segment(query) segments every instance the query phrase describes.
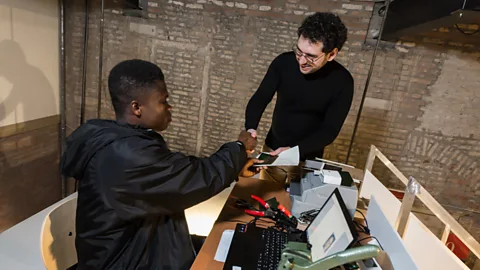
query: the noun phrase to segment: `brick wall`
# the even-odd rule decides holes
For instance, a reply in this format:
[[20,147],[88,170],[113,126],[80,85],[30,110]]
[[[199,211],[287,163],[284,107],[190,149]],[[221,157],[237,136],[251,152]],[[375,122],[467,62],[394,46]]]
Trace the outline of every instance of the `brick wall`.
[[61,185],[58,167],[58,132],[59,124],[42,127],[38,129],[7,137],[0,139],[0,232],[5,230],[58,201],[61,197]]
[[[271,60],[278,54],[290,49],[296,38],[295,33],[301,19],[315,11],[332,11],[338,13],[349,29],[349,39],[337,59],[350,70],[355,79],[355,94],[352,108],[339,137],[327,150],[325,158],[343,162],[348,148],[373,52],[372,42],[365,42],[374,2],[368,1],[297,0],[275,1],[264,0],[235,2],[216,0],[151,0],[149,4],[148,19],[125,17],[115,8],[107,10],[105,19],[104,62],[102,104],[101,117],[113,118],[113,112],[105,86],[108,72],[119,61],[131,58],[145,59],[159,64],[165,72],[174,110],[172,125],[164,134],[172,149],[204,156],[210,154],[224,142],[235,138],[243,126],[246,103],[258,86]],[[480,134],[476,124],[478,119],[478,69],[479,52],[475,50],[479,35],[465,36],[453,28],[441,28],[431,32],[404,38],[398,43],[383,42],[379,51],[350,160],[351,164],[363,168],[370,144],[374,144],[408,176],[413,174],[441,203],[478,210],[480,202],[476,197],[480,193],[478,164]],[[71,1],[68,8],[67,41],[68,92],[69,108],[68,124],[70,130],[78,126],[78,110],[80,101],[82,40],[83,36],[83,1]],[[98,0],[92,8],[90,19],[90,33],[87,88],[87,117],[96,116],[99,8]],[[264,114],[259,130],[261,141],[269,128],[274,101]],[[393,187],[392,176],[378,164],[373,170],[384,181]],[[473,31],[476,25],[461,25]]]

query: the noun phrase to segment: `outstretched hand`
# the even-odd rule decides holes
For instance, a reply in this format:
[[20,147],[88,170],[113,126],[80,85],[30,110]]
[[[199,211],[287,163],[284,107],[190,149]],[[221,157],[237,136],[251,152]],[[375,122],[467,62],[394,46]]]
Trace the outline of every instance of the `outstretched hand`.
[[251,177],[258,173],[263,169],[266,169],[266,166],[252,167],[254,164],[263,163],[263,161],[262,160],[254,159],[248,159],[241,171],[240,174],[240,176],[245,177]]
[[257,133],[255,129],[249,129],[246,131],[250,133],[252,137],[257,138]]
[[253,153],[257,144],[257,139],[253,137],[252,138],[252,134],[246,131],[241,131],[237,140],[243,143],[249,155]]
[[280,153],[289,149],[291,148],[289,147],[279,147],[281,148],[277,148],[276,150],[269,153],[270,155],[275,156],[279,155]]

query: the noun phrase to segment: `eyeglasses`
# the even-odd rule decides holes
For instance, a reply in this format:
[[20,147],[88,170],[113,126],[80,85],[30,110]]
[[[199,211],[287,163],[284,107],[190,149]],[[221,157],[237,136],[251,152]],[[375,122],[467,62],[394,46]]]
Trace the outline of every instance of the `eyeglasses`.
[[315,58],[301,51],[297,46],[298,45],[293,45],[292,48],[293,52],[300,58],[300,57],[304,56],[308,63],[313,63],[324,57],[327,54],[324,54],[321,56]]

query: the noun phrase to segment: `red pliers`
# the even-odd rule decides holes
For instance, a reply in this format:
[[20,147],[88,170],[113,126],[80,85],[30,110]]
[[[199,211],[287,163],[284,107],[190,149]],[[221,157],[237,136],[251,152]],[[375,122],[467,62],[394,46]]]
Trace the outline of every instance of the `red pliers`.
[[[265,209],[265,211],[248,210],[250,209],[245,210],[246,213],[253,216],[266,217],[272,218],[274,219],[277,213],[277,211],[271,208],[269,204],[262,199],[255,195],[251,195],[251,199],[252,198],[260,203]],[[277,209],[285,214],[288,218],[292,218],[292,215],[284,206],[279,203],[278,204]]]
[[265,211],[252,210],[246,209],[245,212],[246,213],[253,216],[266,217],[275,218],[275,213],[276,212],[271,209],[269,204],[262,199],[257,196],[253,195],[251,195],[252,198],[260,203],[260,205],[264,207],[265,209]]

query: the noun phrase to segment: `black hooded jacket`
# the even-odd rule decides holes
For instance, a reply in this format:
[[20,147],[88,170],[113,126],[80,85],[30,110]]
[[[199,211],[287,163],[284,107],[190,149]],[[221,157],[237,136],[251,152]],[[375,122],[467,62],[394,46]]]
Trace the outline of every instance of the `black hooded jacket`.
[[90,120],[75,131],[67,138],[67,148],[61,160],[61,170],[64,175],[78,179],[78,198],[76,218],[76,245],[78,260],[78,269],[155,269],[176,270],[189,269],[194,259],[194,253],[185,217],[184,210],[215,195],[227,187],[236,179],[247,159],[247,155],[244,146],[234,142],[223,145],[218,151],[208,158],[198,158],[170,151],[161,135],[154,131],[117,123],[109,120]]

